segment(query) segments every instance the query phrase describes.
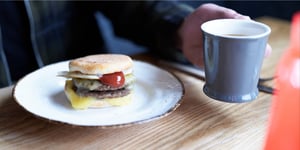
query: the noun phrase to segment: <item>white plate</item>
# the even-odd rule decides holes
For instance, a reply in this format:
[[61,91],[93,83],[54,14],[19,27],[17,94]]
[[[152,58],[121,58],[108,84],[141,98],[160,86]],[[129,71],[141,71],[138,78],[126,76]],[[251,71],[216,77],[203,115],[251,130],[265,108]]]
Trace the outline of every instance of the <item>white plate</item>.
[[26,110],[38,117],[53,121],[76,126],[99,127],[103,128],[110,127],[120,127],[147,122],[153,120],[164,117],[174,111],[181,104],[184,93],[184,88],[182,82],[177,77],[170,73],[153,65],[139,61],[134,61],[134,74],[136,78],[136,82],[134,88],[134,94],[132,103],[126,106],[97,109],[76,110],[72,109],[68,100],[64,93],[65,78],[56,76],[58,72],[68,70],[68,61],[64,61],[46,66],[27,75],[18,82],[14,88],[13,95],[16,102]]

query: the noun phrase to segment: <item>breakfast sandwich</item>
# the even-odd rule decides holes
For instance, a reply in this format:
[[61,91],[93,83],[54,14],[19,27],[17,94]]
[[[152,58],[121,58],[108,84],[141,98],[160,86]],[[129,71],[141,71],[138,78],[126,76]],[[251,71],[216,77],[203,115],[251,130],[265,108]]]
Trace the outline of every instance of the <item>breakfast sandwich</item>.
[[133,73],[133,63],[132,59],[128,56],[119,54],[99,54],[97,55],[91,55],[75,59],[69,62],[69,71],[60,72],[57,76],[62,76],[67,78],[64,91],[73,108],[77,109],[98,108],[114,106],[121,106],[129,104],[132,100],[133,88],[133,84],[135,79]]

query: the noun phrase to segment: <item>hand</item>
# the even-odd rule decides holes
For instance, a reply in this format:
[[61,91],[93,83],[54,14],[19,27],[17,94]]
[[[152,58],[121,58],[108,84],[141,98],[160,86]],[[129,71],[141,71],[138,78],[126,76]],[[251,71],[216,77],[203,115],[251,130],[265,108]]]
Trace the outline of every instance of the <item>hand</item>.
[[[200,67],[204,67],[203,56],[203,46],[202,33],[200,28],[201,24],[207,21],[215,19],[227,18],[240,19],[250,19],[250,17],[242,15],[231,9],[230,9],[213,4],[204,4],[199,7],[192,13],[188,16],[185,19],[182,25],[179,30],[179,36],[181,40],[180,46],[184,54],[189,61],[195,65]],[[270,55],[272,48],[268,45],[266,49],[266,55]]]

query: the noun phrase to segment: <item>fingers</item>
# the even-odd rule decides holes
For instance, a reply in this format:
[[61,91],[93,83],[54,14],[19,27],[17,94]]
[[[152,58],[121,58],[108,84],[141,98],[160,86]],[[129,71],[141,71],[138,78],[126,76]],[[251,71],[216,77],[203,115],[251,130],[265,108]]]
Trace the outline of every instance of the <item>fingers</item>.
[[237,15],[233,18],[238,19],[243,19],[250,20],[252,19],[248,16],[243,15],[239,14]]
[[223,11],[220,13],[223,13],[224,18],[241,19],[245,19],[250,20],[250,17],[248,16],[243,15],[239,13],[238,13],[235,11],[234,10],[222,7],[224,9],[219,9]]
[[204,12],[202,13],[209,12],[208,14],[205,14],[207,17],[208,18],[204,20],[207,20],[216,19],[220,18],[224,18],[241,19],[250,19],[250,17],[248,16],[243,15],[231,9],[227,8],[217,5],[216,4],[208,3],[209,4],[204,4],[199,7],[199,12]]
[[[188,16],[185,19],[178,32],[181,41],[180,42],[180,48],[183,52],[187,59],[195,65],[202,67],[203,65],[203,40],[202,33],[199,29],[199,27],[203,23],[210,20],[217,19],[227,18],[238,19],[251,19],[249,18],[251,17],[240,14],[233,10],[213,4],[204,4],[199,7],[192,13]],[[265,57],[269,56],[271,53],[272,49],[270,45],[267,45],[266,50]]]

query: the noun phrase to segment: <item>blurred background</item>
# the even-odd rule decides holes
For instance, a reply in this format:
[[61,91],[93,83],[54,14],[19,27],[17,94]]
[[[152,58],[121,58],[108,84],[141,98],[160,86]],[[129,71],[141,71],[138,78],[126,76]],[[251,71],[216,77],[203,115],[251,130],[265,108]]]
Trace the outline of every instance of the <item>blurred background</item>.
[[[203,0],[205,1],[193,0],[181,0],[180,2],[187,4],[194,8],[196,8],[202,4],[207,3],[214,3],[235,10],[240,13],[249,16],[253,19],[264,16],[268,16],[289,21],[291,20],[292,14],[296,12],[296,11],[300,11],[300,0],[288,1],[220,1],[222,0],[215,1],[211,1]],[[118,37],[114,35],[114,31],[111,27],[109,20],[102,15],[101,13],[97,13],[96,16],[99,25],[103,27],[100,28],[106,30],[101,31],[104,37],[105,41],[105,46],[109,52],[114,53],[122,52],[119,50],[126,49],[130,50],[126,53],[131,55],[147,51],[143,46],[137,45],[123,38]]]
[[[205,1],[195,0],[179,0],[179,2],[184,3],[191,6],[191,7],[196,8],[205,3],[213,3],[235,10],[240,13],[249,16],[253,19],[264,16],[268,16],[290,21],[292,16],[296,11],[300,11],[300,0],[288,1],[237,1],[233,0],[229,1],[220,1],[222,0],[215,1],[211,1],[203,0]],[[124,53],[123,49],[127,49],[126,50],[125,54],[129,55],[133,55],[145,52],[148,50],[142,46],[132,42],[124,38],[116,36],[110,22],[104,15],[99,12],[98,11],[95,15],[101,33],[103,37],[104,46],[103,48],[109,53]],[[0,61],[0,88],[7,85],[12,83],[6,81],[11,81],[10,76],[7,70],[9,70],[8,66],[1,63],[2,61]],[[7,62],[4,56],[3,51],[0,51],[0,60],[4,60],[3,62]],[[0,29],[0,50],[4,48],[1,47],[2,38],[1,27]],[[5,5],[1,6],[1,10],[5,9],[12,10],[3,6]]]

